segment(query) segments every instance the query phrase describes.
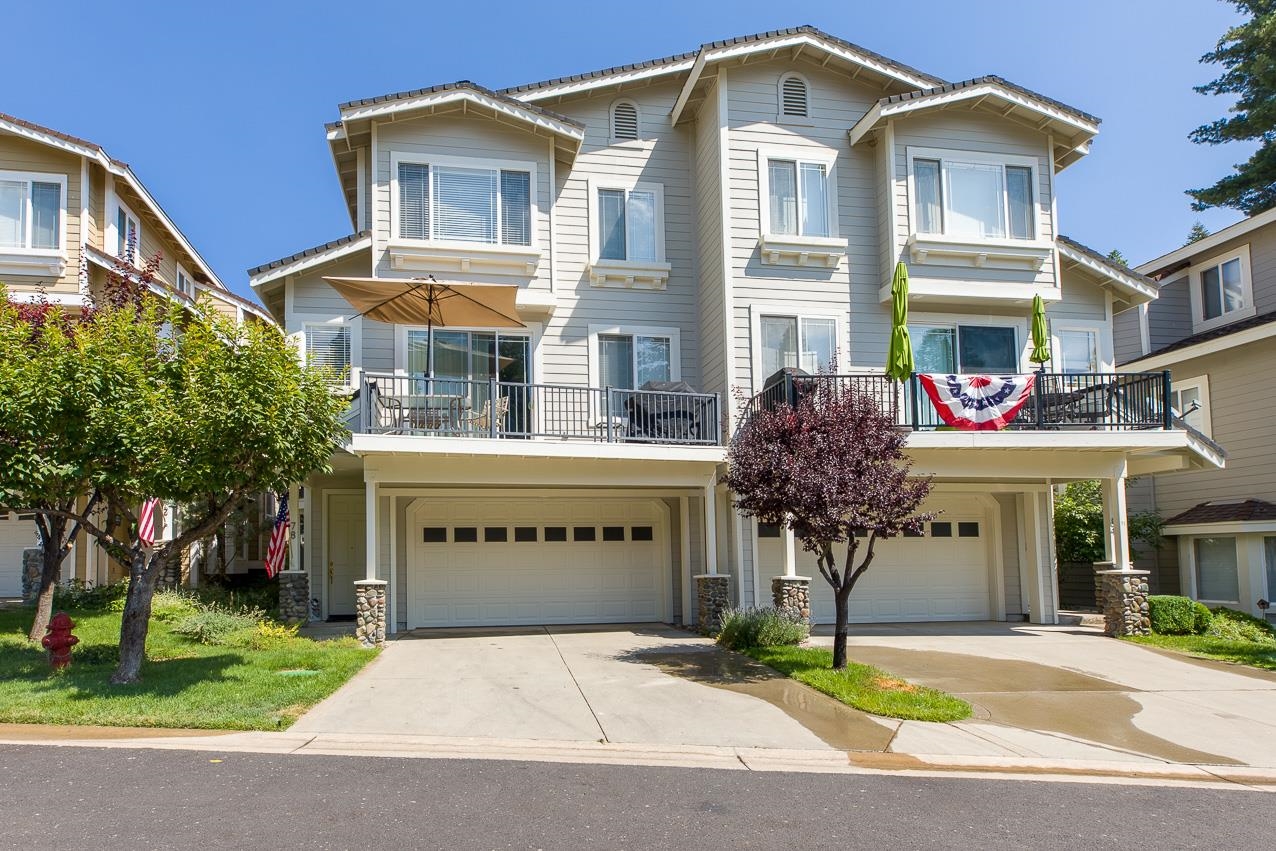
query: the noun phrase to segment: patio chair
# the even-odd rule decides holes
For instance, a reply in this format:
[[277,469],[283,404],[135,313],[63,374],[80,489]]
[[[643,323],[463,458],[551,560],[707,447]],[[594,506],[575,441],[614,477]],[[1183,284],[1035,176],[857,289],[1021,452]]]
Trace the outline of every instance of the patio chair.
[[494,425],[497,434],[503,429],[509,410],[509,398],[505,396],[498,396],[494,405],[491,399],[485,400],[482,407],[478,413],[460,418],[462,425],[466,431],[487,433],[491,431]]

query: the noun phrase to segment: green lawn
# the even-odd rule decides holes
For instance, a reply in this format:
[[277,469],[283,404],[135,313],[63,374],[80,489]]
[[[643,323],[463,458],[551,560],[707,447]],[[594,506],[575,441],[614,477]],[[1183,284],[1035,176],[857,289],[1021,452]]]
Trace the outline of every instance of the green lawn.
[[108,682],[115,665],[120,613],[107,611],[70,611],[80,643],[74,648],[72,668],[62,673],[51,673],[44,649],[25,641],[32,613],[28,608],[0,608],[0,722],[251,730],[285,729],[305,710],[337,689],[376,655],[376,651],[361,648],[353,638],[320,642],[298,637],[262,638],[247,629],[222,645],[204,645],[173,633],[168,623],[152,618],[141,684],[115,687]]
[[907,682],[875,667],[851,662],[841,671],[832,670],[832,653],[830,649],[811,647],[776,646],[742,649],[743,653],[784,674],[859,710],[881,716],[910,720],[942,722],[962,720],[971,716],[971,707],[967,702],[941,691]]
[[1128,641],[1184,653],[1189,655],[1229,662],[1270,670],[1276,670],[1276,644],[1224,639],[1205,635],[1162,635],[1126,637]]

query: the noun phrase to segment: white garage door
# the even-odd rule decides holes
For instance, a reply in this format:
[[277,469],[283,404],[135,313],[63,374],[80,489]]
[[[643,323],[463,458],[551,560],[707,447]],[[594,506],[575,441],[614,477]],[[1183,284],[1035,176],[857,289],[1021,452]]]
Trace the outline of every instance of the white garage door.
[[[975,499],[946,497],[929,500],[927,510],[943,510],[920,537],[900,537],[877,543],[873,564],[853,589],[849,602],[849,619],[851,623],[980,620],[991,619],[989,586],[992,531],[988,514]],[[815,623],[832,624],[835,620],[833,591],[819,573],[813,555],[800,551],[798,557],[799,574],[810,576],[813,600],[812,612]]]
[[425,498],[408,511],[409,554],[406,583],[408,628],[445,626],[647,622],[664,620],[666,587],[669,583],[667,522],[663,502],[647,499],[465,499]]
[[23,550],[39,546],[35,524],[29,515],[20,515],[0,512],[0,598],[15,598],[21,596],[22,556]]

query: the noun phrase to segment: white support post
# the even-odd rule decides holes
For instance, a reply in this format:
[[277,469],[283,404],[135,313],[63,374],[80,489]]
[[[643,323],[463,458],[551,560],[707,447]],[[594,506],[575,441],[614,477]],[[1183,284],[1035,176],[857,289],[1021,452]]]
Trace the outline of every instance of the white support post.
[[717,508],[716,493],[712,483],[703,487],[705,555],[704,573],[715,576],[718,572],[717,535],[716,512]]
[[288,489],[290,531],[288,565],[287,570],[291,572],[304,572],[304,567],[301,563],[301,527],[299,511],[300,487],[294,484]]
[[682,611],[682,622],[684,626],[692,622],[694,607],[695,590],[692,579],[691,560],[691,543],[689,498],[681,495],[678,499],[679,509],[680,555],[682,595],[681,603]]
[[1116,570],[1133,570],[1130,554],[1126,493],[1127,461],[1123,459],[1117,464],[1112,477],[1103,481],[1104,518],[1106,522],[1106,551]]
[[784,577],[793,577],[797,576],[796,567],[796,551],[795,536],[793,530],[786,526],[782,526],[781,531],[782,563]]
[[378,490],[376,481],[365,481],[365,523],[366,563],[365,578],[369,580],[377,580],[378,540],[377,510]]

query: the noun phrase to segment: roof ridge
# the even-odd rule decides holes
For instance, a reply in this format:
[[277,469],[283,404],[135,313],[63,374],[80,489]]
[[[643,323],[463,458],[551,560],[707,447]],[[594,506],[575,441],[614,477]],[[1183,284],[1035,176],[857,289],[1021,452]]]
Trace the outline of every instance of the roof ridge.
[[[584,124],[577,120],[539,105],[517,99],[502,91],[494,90],[467,79],[456,81],[420,88],[349,101],[338,104],[338,110],[343,111],[347,109],[408,99],[446,91],[471,90],[483,95],[494,98],[512,106],[534,112],[583,129]],[[324,125],[328,129],[333,129],[339,122]]]
[[986,74],[960,81],[947,82],[937,86],[889,95],[878,100],[879,105],[886,105],[959,90],[979,85],[992,84],[1002,86],[1052,106],[1096,125],[1102,123],[1102,119],[1089,113],[994,74]]

